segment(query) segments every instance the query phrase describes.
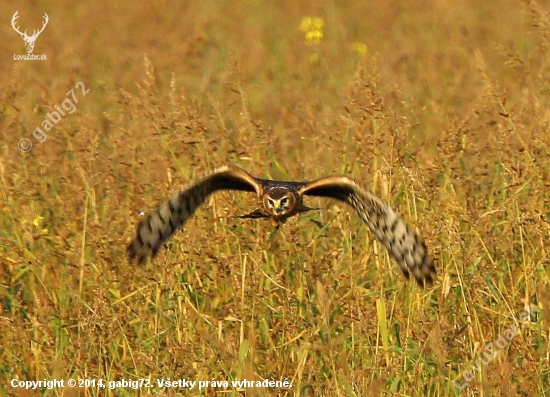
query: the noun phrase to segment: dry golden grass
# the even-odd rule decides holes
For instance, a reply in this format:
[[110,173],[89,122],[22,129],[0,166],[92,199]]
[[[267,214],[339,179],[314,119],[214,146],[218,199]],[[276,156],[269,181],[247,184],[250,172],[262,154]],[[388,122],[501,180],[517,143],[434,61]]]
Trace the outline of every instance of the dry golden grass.
[[[41,395],[125,395],[370,396],[545,396],[549,395],[550,233],[550,26],[547,4],[525,1],[442,0],[345,2],[245,1],[195,2],[36,3],[7,1],[1,4],[0,115],[0,394],[35,395],[39,392],[10,387],[11,380],[61,379],[152,380],[154,388],[56,388]],[[425,290],[404,281],[398,268],[355,216],[340,203],[309,201],[327,209],[293,218],[276,232],[269,222],[231,219],[255,207],[252,195],[221,193],[214,196],[152,262],[140,268],[127,261],[124,249],[134,234],[139,212],[153,207],[170,192],[195,175],[229,161],[258,176],[300,180],[345,173],[386,200],[423,233],[439,271],[436,284]],[[156,379],[193,380],[288,380],[293,388],[161,388]],[[8,23],[17,9],[22,27],[39,27],[45,11],[51,20],[37,40],[34,54],[47,54],[48,61],[14,61],[10,54],[24,54],[24,43]],[[41,144],[32,133],[80,81],[91,91],[84,97],[79,87],[75,112],[60,119]],[[489,345],[514,326],[518,332],[495,359],[469,374]],[[26,154],[17,148],[21,138],[29,138],[34,148]],[[307,25],[306,17],[322,18],[324,26]]]

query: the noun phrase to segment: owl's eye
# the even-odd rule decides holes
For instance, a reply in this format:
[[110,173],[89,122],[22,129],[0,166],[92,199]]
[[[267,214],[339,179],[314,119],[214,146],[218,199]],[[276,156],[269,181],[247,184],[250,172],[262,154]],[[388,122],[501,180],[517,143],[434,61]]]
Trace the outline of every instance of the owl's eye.
[[274,200],[268,197],[268,205],[272,208],[273,208],[275,203]]
[[288,197],[284,197],[280,200],[281,206],[285,207],[289,205],[288,204],[289,200]]

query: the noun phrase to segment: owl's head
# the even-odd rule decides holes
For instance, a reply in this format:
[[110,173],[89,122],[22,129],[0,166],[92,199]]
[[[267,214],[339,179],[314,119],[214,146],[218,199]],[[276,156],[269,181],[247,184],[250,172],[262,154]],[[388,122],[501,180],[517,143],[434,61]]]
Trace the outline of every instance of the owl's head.
[[295,208],[296,204],[296,198],[292,191],[282,188],[274,188],[265,192],[263,196],[263,200],[264,208],[268,213],[268,214],[274,218],[279,218],[288,216],[292,214]]

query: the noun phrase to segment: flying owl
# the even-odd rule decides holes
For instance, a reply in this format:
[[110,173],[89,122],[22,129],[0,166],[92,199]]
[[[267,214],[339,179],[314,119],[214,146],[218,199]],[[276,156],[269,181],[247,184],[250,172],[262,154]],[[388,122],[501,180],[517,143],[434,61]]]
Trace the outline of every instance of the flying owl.
[[240,168],[230,165],[225,165],[201,176],[176,191],[139,223],[135,237],[127,248],[130,259],[136,258],[140,264],[149,256],[154,257],[165,241],[173,235],[195,212],[198,207],[213,193],[220,190],[235,190],[256,193],[259,207],[241,218],[270,218],[275,228],[291,216],[314,209],[303,204],[303,196],[312,196],[336,199],[349,205],[369,228],[379,242],[381,242],[398,264],[407,279],[411,273],[421,286],[433,283],[436,270],[429,257],[427,248],[423,240],[406,222],[378,197],[360,187],[352,180],[343,176],[332,176],[306,182],[280,181],[256,178]]

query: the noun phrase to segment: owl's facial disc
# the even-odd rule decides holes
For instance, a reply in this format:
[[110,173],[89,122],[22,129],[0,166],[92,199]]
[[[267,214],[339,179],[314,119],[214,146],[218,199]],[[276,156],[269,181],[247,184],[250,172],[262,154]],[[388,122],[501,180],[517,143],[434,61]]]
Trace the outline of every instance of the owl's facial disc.
[[289,192],[283,196],[276,198],[272,196],[268,195],[267,198],[267,206],[273,216],[283,216],[291,212],[292,208],[293,197]]

